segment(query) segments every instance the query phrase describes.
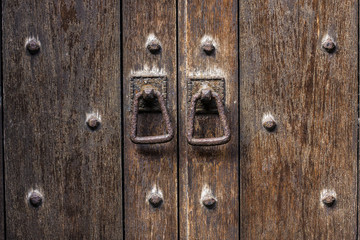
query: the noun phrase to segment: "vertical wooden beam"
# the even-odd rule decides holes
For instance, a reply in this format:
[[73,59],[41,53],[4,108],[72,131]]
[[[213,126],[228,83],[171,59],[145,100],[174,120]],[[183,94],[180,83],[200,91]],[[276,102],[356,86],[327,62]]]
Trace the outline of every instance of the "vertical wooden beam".
[[[113,0],[104,1],[90,0],[28,1],[12,0],[3,2],[3,54],[4,119],[6,202],[7,238],[12,239],[119,239],[122,235],[121,146],[120,51],[120,8],[119,1]],[[33,38],[41,43],[40,50],[32,55],[25,47],[25,42]],[[31,205],[28,198],[32,191],[38,191],[42,196],[42,205],[36,208]],[[91,130],[87,125],[86,120],[92,112],[100,120],[100,125]]]
[[[176,134],[170,142],[158,144],[135,144],[130,139],[132,124],[131,120],[133,116],[132,112],[134,93],[140,92],[142,84],[146,86],[146,82],[161,92],[166,100],[166,106],[175,134],[177,125],[176,114],[177,108],[176,81],[176,0],[149,1],[135,0],[124,0],[123,5],[123,71],[124,133],[124,181],[125,193],[125,239],[177,239],[177,139]],[[150,136],[166,134],[164,118],[161,113],[150,109],[150,111],[139,113],[137,133],[138,136]],[[153,203],[158,206],[150,205],[149,199],[154,199]]]
[[[179,195],[180,203],[180,239],[202,239],[208,237],[215,239],[237,239],[239,235],[239,195],[238,180],[239,176],[238,165],[238,51],[238,1],[232,0],[223,1],[181,0],[179,5],[179,100],[181,104],[180,109],[180,191]],[[216,92],[224,95],[223,103],[225,107],[225,112],[230,126],[231,138],[230,142],[219,146],[191,146],[186,139],[186,134],[190,113],[190,99],[197,84],[196,82],[213,84],[216,80],[220,86],[212,88]],[[195,114],[195,124],[194,137],[199,138],[218,137],[224,134],[218,114],[205,113],[203,114]],[[211,197],[216,201],[215,206],[211,206]],[[203,203],[204,199],[209,205],[208,209]],[[215,49],[212,50],[211,43]],[[218,82],[223,81],[224,85]]]
[[[4,240],[6,238],[5,227],[5,191],[4,186],[5,188],[4,176],[5,172],[4,167],[3,142],[4,137],[3,134],[3,74],[2,70],[3,66],[1,66],[0,69],[1,82],[0,85],[0,131],[1,135],[0,154],[0,160],[1,158],[0,165],[0,216],[0,240]],[[3,58],[2,53],[0,54],[2,61],[0,62],[3,62]],[[1,9],[3,9],[3,3],[1,3]],[[3,43],[4,42],[1,42],[1,47]],[[1,17],[3,19],[2,14]]]
[[[4,192],[5,194],[4,188],[5,184],[4,183],[4,170],[3,165],[4,167],[3,148],[3,122],[2,118],[3,108],[2,87],[2,83],[1,81],[0,88],[0,131],[1,135],[0,154],[0,204],[0,240],[4,240],[6,236],[5,229],[5,197]],[[2,67],[0,67],[0,72],[1,80],[2,82]],[[0,54],[1,58],[3,54]]]
[[[356,0],[332,1],[301,0],[297,1],[247,1],[241,1],[240,12],[240,27],[241,117],[240,131],[241,139],[240,153],[241,171],[241,238],[246,239],[356,239],[356,233],[357,105],[358,64],[357,41],[357,18],[358,4]],[[331,53],[322,48],[322,42],[330,36],[336,43],[336,50]],[[269,121],[271,114],[278,127],[273,131],[267,131],[262,125],[263,116]],[[327,206],[322,200],[327,196],[330,205],[334,196],[335,200],[333,206]]]
[[359,187],[360,181],[360,109],[360,67],[360,61],[359,63],[360,57],[360,3],[358,0],[357,2],[357,27],[358,33],[357,31],[358,55],[358,63],[357,61],[358,67],[357,72],[358,92],[358,104],[357,108],[358,110],[357,115],[358,119],[357,146],[357,183],[356,187],[357,191],[357,237],[359,236],[360,228],[359,218],[360,204],[360,191]]

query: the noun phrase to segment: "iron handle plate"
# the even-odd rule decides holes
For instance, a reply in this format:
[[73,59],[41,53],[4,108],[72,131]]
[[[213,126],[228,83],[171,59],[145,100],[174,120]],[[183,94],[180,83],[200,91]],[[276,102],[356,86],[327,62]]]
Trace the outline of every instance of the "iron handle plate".
[[[190,145],[201,146],[209,146],[220,145],[225,144],[230,141],[231,135],[229,126],[227,118],[225,114],[224,106],[218,93],[212,90],[206,89],[200,89],[199,93],[194,94],[191,100],[190,111],[188,119],[187,140]],[[215,100],[219,115],[220,120],[224,133],[223,137],[209,138],[193,138],[194,131],[194,127],[195,111],[197,101],[202,97],[208,100],[210,94]]]
[[[131,129],[130,138],[133,143],[138,144],[150,144],[165,143],[171,141],[174,135],[174,130],[171,123],[169,114],[168,113],[164,99],[161,93],[157,90],[153,88],[143,90],[135,95],[133,105],[131,125]],[[138,126],[137,124],[139,108],[139,102],[140,98],[144,98],[146,101],[146,96],[149,94],[153,94],[158,100],[164,121],[165,121],[167,134],[163,135],[151,136],[147,136],[141,137],[137,136],[137,132]]]

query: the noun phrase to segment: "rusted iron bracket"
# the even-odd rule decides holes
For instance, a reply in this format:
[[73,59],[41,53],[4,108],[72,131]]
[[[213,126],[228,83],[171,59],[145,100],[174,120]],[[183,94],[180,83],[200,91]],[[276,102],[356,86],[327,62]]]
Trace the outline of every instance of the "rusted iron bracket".
[[[167,77],[165,76],[133,76],[130,81],[131,81],[130,87],[131,101],[131,105],[135,104],[134,103],[134,99],[137,93],[141,92],[144,87],[144,86],[148,85],[152,86],[155,90],[160,92],[161,93],[165,103],[166,103],[167,97]],[[145,98],[141,98],[140,100],[139,98],[139,112],[161,112],[161,107],[158,100],[154,99],[153,101],[148,99],[145,102]]]
[[[192,96],[199,92],[200,89],[205,85],[206,85],[218,94],[223,104],[224,104],[225,100],[225,79],[223,78],[190,78],[188,81],[188,90],[187,88],[188,94],[187,93],[188,106],[192,105],[191,104]],[[216,103],[216,101],[213,97],[209,102],[203,101],[197,101],[195,109],[196,113],[218,113],[218,109]]]

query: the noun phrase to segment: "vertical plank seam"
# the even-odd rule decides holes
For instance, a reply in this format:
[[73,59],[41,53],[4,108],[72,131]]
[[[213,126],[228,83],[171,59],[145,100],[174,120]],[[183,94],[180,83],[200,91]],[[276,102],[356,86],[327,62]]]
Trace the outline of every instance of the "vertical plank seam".
[[123,79],[123,46],[123,5],[122,7],[123,1],[120,1],[120,34],[120,80],[119,78],[120,84],[120,97],[121,101],[120,106],[121,110],[120,113],[121,127],[120,131],[121,139],[121,157],[120,161],[121,167],[121,172],[122,176],[121,177],[122,185],[121,183],[122,203],[122,239],[125,239],[125,187],[124,166],[124,151],[125,153],[124,144],[124,113],[125,109],[124,104],[124,100]]
[[241,117],[240,110],[241,110],[240,105],[241,97],[240,86],[241,82],[240,59],[240,0],[238,0],[237,3],[237,8],[238,13],[237,20],[237,38],[238,52],[237,50],[238,58],[238,159],[238,201],[239,213],[238,211],[239,216],[239,220],[238,224],[239,234],[238,236],[240,240],[241,238],[241,187],[241,183],[240,178],[241,174],[240,170],[241,156],[241,143],[240,145],[241,139],[241,125],[240,127],[241,122],[240,115]]
[[[5,164],[4,149],[5,151],[4,144],[4,109],[3,98],[4,94],[3,81],[3,55],[1,51],[1,63],[0,69],[1,73],[1,84],[0,82],[1,92],[0,100],[1,108],[1,126],[2,152],[1,150],[2,157],[1,155],[2,163],[2,172],[3,184],[2,182],[3,194],[2,198],[3,204],[3,223],[4,239],[6,239],[7,238],[6,233],[6,205],[5,196],[6,198],[5,189],[5,185],[6,187],[5,180]],[[3,20],[1,23],[1,50],[3,49]],[[3,2],[0,7],[1,15],[1,19],[3,19]]]
[[359,93],[360,95],[359,89],[360,85],[359,78],[359,65],[360,67],[359,60],[360,60],[359,55],[359,49],[360,51],[359,44],[359,40],[360,42],[359,35],[360,31],[359,24],[359,10],[360,12],[359,5],[359,0],[357,2],[357,75],[358,84],[357,91],[358,94],[357,99],[357,149],[357,160],[356,167],[357,165],[356,174],[356,239],[358,239],[359,231],[359,181],[359,119],[360,115],[359,110]]

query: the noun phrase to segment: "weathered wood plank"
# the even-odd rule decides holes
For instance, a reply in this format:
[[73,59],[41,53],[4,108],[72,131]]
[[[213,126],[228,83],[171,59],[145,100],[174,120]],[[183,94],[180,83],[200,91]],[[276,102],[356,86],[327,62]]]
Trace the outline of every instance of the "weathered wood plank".
[[[147,80],[142,77],[153,77],[159,79],[166,76],[166,107],[169,113],[172,124],[176,134],[176,113],[177,109],[176,90],[176,1],[172,0],[149,1],[135,0],[124,0],[123,5],[123,85],[124,93],[123,98],[124,106],[123,110],[124,116],[124,166],[125,210],[125,239],[177,239],[178,234],[177,211],[177,144],[176,135],[170,142],[159,144],[135,144],[130,140],[132,111],[132,100],[133,96],[131,80],[139,84]],[[144,136],[161,135],[166,133],[164,119],[160,112],[141,112],[138,118],[138,136]],[[148,202],[152,194],[158,194],[162,199],[162,204],[155,208]],[[151,40],[155,41],[153,46],[148,48],[148,44]],[[156,40],[161,48],[156,53]],[[159,89],[164,95],[164,90]]]
[[[75,0],[39,1],[3,0],[3,41],[4,73],[3,77],[4,95],[4,122],[7,238],[12,239],[118,239],[122,237],[121,143],[120,48],[120,8],[119,1]],[[36,37],[41,43],[40,52],[32,56],[25,48],[25,42],[28,37]],[[26,198],[31,190],[38,190],[43,196],[43,204],[37,208],[32,207]],[[93,131],[86,126],[86,114],[96,112],[101,118],[101,125]]]
[[[357,56],[357,0],[335,1],[316,1],[312,0],[286,1],[247,1],[241,1],[240,12],[240,49],[241,75],[240,92],[241,98],[240,119],[241,205],[241,239],[356,239],[356,230],[357,106]],[[274,132],[267,132],[262,126],[262,117],[268,113],[272,114],[278,126]],[[320,45],[327,34],[335,40],[338,46],[334,53],[325,52]],[[326,191],[336,197],[336,203],[331,207],[324,206],[322,199]]]
[[[3,165],[4,167],[3,158],[3,138],[1,138],[0,151],[0,160],[1,158],[0,165],[0,240],[4,240],[6,236],[5,235],[5,207],[4,188],[4,172]],[[2,123],[2,111],[3,107],[2,94],[2,87],[0,87],[0,128],[1,136],[3,135],[2,128],[3,124]],[[0,70],[0,74],[2,77],[2,73]],[[0,56],[2,55],[1,53]]]
[[[180,239],[237,239],[239,235],[239,225],[238,150],[238,31],[238,1],[232,0],[221,1],[211,0],[181,0],[179,4],[179,77],[180,125],[180,161],[179,171],[180,175],[179,185],[180,213]],[[229,122],[231,133],[231,141],[221,146],[191,146],[186,140],[186,133],[190,109],[188,91],[190,91],[189,80],[194,79],[225,79],[225,111]],[[220,123],[218,114],[196,114],[195,121],[195,137],[201,138],[210,137],[217,137],[224,134]],[[201,201],[213,196],[217,202],[213,209],[206,208]],[[211,40],[215,48],[211,53]],[[221,95],[221,89],[215,89]],[[203,45],[208,54],[203,49]]]

